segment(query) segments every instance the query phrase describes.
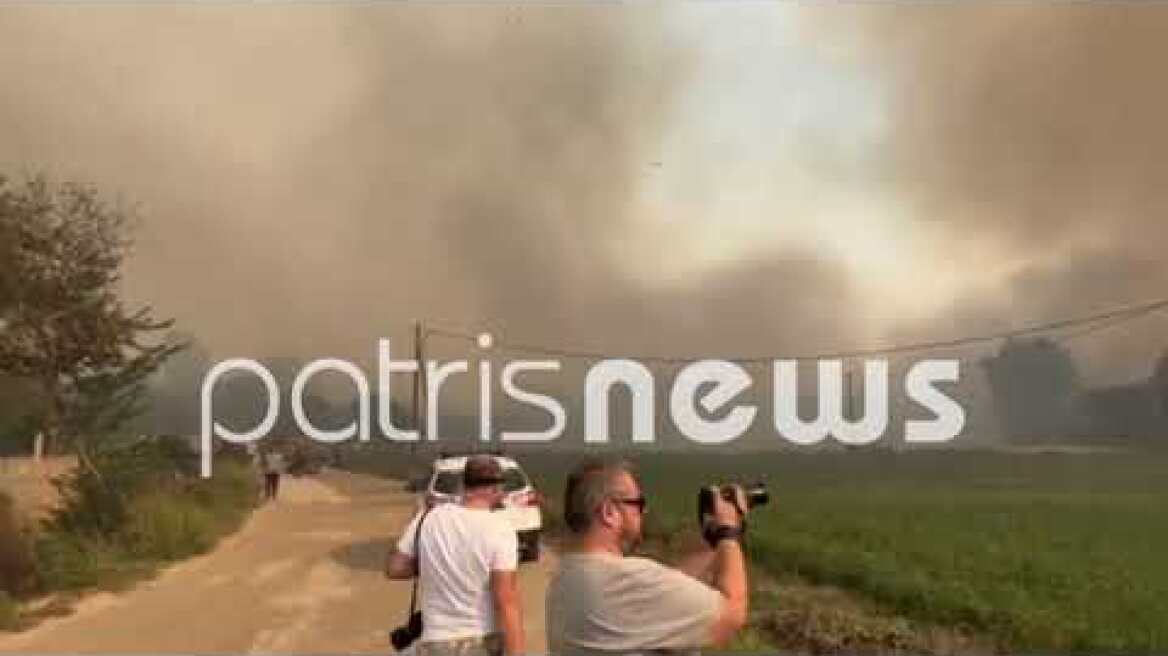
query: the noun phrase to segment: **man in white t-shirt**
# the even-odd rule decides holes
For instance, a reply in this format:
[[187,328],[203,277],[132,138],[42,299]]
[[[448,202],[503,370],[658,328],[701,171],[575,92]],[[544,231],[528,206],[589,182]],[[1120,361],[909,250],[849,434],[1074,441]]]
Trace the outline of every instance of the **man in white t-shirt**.
[[286,465],[283,454],[279,451],[275,449],[271,449],[262,454],[262,467],[264,475],[264,498],[267,500],[275,500],[278,494],[280,478],[286,469]]
[[[524,643],[516,572],[518,548],[516,533],[506,522],[491,511],[502,499],[502,470],[493,456],[480,455],[468,458],[463,475],[464,492],[461,504],[441,504],[425,514],[420,532],[416,530],[422,515],[415,516],[404,531],[386,566],[386,576],[396,579],[420,578],[420,607],[423,619],[423,633],[417,647],[418,656],[495,656],[499,654],[517,655],[523,653]],[[421,553],[420,562],[415,537],[416,532]]]

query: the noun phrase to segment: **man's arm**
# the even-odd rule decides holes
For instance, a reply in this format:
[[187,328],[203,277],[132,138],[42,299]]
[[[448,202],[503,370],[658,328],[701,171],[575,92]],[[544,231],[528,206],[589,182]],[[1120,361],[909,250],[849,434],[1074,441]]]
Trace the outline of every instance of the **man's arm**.
[[407,580],[414,578],[418,573],[417,553],[415,541],[418,525],[424,516],[424,511],[420,511],[408,522],[395,548],[387,554],[384,572],[388,579]]
[[[722,594],[723,602],[720,610],[710,628],[709,641],[715,646],[723,646],[746,624],[748,612],[748,585],[744,554],[740,541],[733,539],[721,539],[715,545],[712,567],[714,587]],[[714,522],[718,525],[741,529],[742,518],[738,508],[746,508],[742,492],[738,489],[738,507],[726,501],[718,494],[714,495]]]
[[716,548],[713,568],[714,574],[714,587],[720,591],[723,597],[721,610],[710,628],[710,643],[716,646],[723,646],[739,631],[746,625],[748,611],[748,590],[745,560],[741,545],[737,540],[725,539],[718,542]]
[[417,563],[416,558],[395,549],[388,554],[385,566],[385,574],[387,578],[398,580],[408,580],[414,578],[417,574]]
[[504,648],[504,653],[512,656],[516,656],[524,652],[525,644],[525,637],[522,623],[521,606],[518,588],[518,576],[515,570],[505,571],[497,570],[491,572],[490,582],[498,623],[503,634]]
[[700,546],[696,545],[690,549],[674,564],[674,568],[708,585],[714,585],[713,568],[716,552],[707,545],[704,540],[700,540]]

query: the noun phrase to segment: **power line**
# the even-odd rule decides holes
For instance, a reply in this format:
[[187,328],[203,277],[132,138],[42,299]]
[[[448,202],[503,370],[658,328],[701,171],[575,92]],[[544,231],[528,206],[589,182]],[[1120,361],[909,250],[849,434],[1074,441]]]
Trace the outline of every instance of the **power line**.
[[1113,329],[1127,323],[1136,317],[1128,316],[1123,316],[1116,318],[1112,318],[1108,320],[1087,324],[1082,328],[1059,336],[1053,339],[1054,342],[1062,344],[1087,336]]
[[[1168,308],[1168,298],[1116,309],[1092,315],[1038,324],[1025,328],[946,340],[930,341],[853,350],[797,355],[746,356],[716,359],[746,364],[767,362],[777,359],[812,360],[857,358],[954,348],[1060,331],[1083,326],[1083,330],[1061,337],[1058,341],[1065,341],[1124,323],[1154,312]],[[512,352],[568,358],[590,359],[595,360],[613,358],[612,354],[495,340],[494,349]],[[475,342],[478,336],[469,332],[430,327],[425,334]],[[701,358],[652,355],[623,355],[622,357],[644,362],[679,363]]]

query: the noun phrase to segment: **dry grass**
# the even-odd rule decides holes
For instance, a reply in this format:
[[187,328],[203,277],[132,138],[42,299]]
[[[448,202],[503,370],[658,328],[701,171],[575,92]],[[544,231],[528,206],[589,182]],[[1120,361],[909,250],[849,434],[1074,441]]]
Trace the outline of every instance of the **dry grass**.
[[15,503],[17,513],[35,519],[41,518],[55,506],[58,497],[56,488],[51,484],[54,478],[70,471],[76,464],[76,458],[62,456],[44,458],[38,464],[29,457],[10,457],[0,458],[0,490],[9,494]]
[[920,623],[888,612],[852,593],[835,587],[814,585],[792,578],[779,582],[757,573],[752,592],[751,635],[746,636],[747,648],[753,641],[769,648],[805,654],[851,653],[890,654],[983,655],[1000,651],[984,638],[969,629]]

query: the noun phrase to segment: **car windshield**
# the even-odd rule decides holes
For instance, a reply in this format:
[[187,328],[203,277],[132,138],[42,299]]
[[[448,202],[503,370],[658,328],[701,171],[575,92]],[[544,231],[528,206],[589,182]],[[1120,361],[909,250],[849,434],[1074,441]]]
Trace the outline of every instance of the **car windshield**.
[[436,473],[432,486],[432,491],[443,494],[457,494],[461,492],[462,482],[462,473],[458,471],[441,471]]
[[524,488],[528,486],[528,481],[522,470],[515,468],[503,469],[503,488],[504,492],[513,492]]
[[[431,489],[435,493],[455,495],[462,492],[462,471],[438,471],[435,476]],[[507,468],[502,471],[503,482],[502,486],[504,492],[514,492],[526,488],[529,484],[528,479],[520,468]]]

